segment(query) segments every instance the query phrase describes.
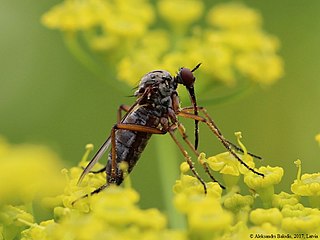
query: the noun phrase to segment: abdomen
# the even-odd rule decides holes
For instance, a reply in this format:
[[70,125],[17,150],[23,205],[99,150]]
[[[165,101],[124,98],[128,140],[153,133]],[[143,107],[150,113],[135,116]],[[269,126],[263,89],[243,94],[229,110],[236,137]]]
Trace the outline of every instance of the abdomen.
[[[123,172],[119,168],[119,162],[126,162],[128,166],[128,172],[130,173],[140,157],[141,154],[145,148],[152,134],[139,131],[123,130],[116,130],[116,163],[117,161],[116,175],[114,179],[111,176],[111,160],[112,162],[111,150],[108,156],[108,161],[106,169],[107,177],[107,182],[119,185],[123,180]],[[159,124],[159,118],[151,114],[146,108],[140,107],[140,108],[129,114],[126,118],[122,123],[126,124],[134,124],[151,127],[157,127]]]

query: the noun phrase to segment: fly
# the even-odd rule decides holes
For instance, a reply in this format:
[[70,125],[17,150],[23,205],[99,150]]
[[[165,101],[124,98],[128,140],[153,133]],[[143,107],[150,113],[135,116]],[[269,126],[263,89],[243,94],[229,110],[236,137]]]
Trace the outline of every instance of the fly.
[[[236,153],[236,151],[242,152],[241,148],[228,141],[222,134],[204,107],[197,106],[197,103],[194,89],[195,77],[193,72],[198,69],[201,64],[197,64],[192,70],[184,67],[180,68],[176,76],[171,76],[169,72],[162,70],[151,71],[143,76],[137,90],[134,95],[137,99],[131,107],[121,105],[118,112],[118,122],[112,127],[110,136],[105,141],[81,174],[78,182],[81,182],[108,149],[111,146],[106,166],[97,172],[105,171],[107,176],[105,184],[91,193],[94,194],[99,192],[112,184],[120,185],[123,182],[124,174],[119,165],[123,162],[126,162],[128,167],[128,173],[130,173],[138,160],[152,134],[169,134],[180,150],[189,166],[194,176],[200,181],[203,186],[205,194],[207,190],[206,184],[197,172],[191,158],[178,140],[174,133],[176,129],[181,134],[182,138],[194,153],[199,157],[199,152],[197,151],[199,135],[198,124],[200,122],[206,124],[213,133],[219,139],[222,144],[241,164],[254,173],[263,177],[264,175],[247,165]],[[178,121],[178,117],[183,117],[193,120],[195,124],[195,144],[191,143],[188,139],[183,125]],[[192,106],[181,108],[177,90],[178,84],[181,84],[185,86],[189,94]],[[202,163],[204,170],[213,181],[217,182],[210,172],[206,163]],[[125,115],[121,118],[121,111],[126,111]],[[253,157],[260,158],[258,156],[251,154]]]

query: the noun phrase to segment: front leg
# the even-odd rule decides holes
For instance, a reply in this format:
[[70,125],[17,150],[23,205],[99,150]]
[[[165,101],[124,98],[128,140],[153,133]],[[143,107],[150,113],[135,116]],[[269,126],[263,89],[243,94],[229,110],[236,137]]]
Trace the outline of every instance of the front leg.
[[[216,125],[211,117],[210,117],[205,108],[201,107],[198,107],[198,110],[203,113],[205,117],[200,116],[190,113],[191,107],[181,109],[179,113],[178,111],[178,116],[184,117],[187,118],[197,120],[206,124],[209,128],[217,137],[226,149],[243,165],[248,169],[254,173],[260,176],[264,177],[264,174],[261,173],[257,171],[249,166],[241,159],[238,156],[233,149],[235,145],[230,143],[222,134]],[[236,148],[237,150],[240,148]]]

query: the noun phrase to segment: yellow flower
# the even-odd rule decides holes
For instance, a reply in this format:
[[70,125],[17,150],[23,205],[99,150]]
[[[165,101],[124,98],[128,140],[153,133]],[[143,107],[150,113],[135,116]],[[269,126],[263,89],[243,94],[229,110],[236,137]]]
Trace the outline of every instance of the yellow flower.
[[[225,152],[209,158],[204,160],[208,163],[209,167],[215,171],[219,171],[221,173],[225,175],[239,176],[241,172],[243,174],[244,174],[251,170],[249,170],[244,166],[229,152]],[[251,156],[247,154],[247,150],[243,143],[242,143],[240,139],[242,138],[241,133],[242,132],[236,132],[235,134],[237,138],[237,141],[244,153],[243,155],[237,154],[238,157],[249,166],[249,167],[254,168],[255,165]]]
[[[240,164],[238,160],[229,152],[224,152],[208,158],[206,161],[211,169],[215,171],[218,171],[223,174],[226,174],[234,176],[239,176],[240,174]],[[249,162],[245,162],[251,167],[255,167],[251,156],[247,156],[246,161],[248,161]],[[237,155],[241,158],[243,157],[239,155]]]
[[[202,17],[205,8],[204,2],[195,0],[162,0],[152,4],[144,0],[134,0],[130,1],[120,0],[115,1],[97,0],[67,0],[54,7],[42,17],[42,21],[47,27],[59,29],[67,33],[79,31],[84,31],[83,36],[70,34],[66,35],[74,41],[67,41],[70,49],[89,69],[101,74],[96,68],[94,59],[90,59],[90,54],[86,54],[87,49],[95,51],[99,50],[105,57],[105,62],[108,68],[117,69],[116,73],[110,71],[110,82],[117,78],[131,85],[136,85],[141,76],[152,70],[162,68],[173,73],[181,66],[190,67],[202,62],[202,69],[198,75],[201,80],[198,84],[198,90],[209,90],[218,81],[229,86],[233,85],[241,79],[246,79],[263,84],[271,84],[280,78],[283,74],[283,65],[280,57],[276,54],[279,45],[276,38],[263,32],[261,28],[261,16],[254,10],[239,4],[222,4],[211,8],[206,16],[208,24],[201,22],[195,26],[196,21]],[[164,25],[160,19],[155,19],[155,8],[157,8],[160,17],[170,24]],[[156,20],[155,28],[150,26]],[[83,42],[88,46],[82,46]]]
[[302,233],[306,233],[315,234],[315,233],[319,234],[320,232],[320,215],[308,215],[310,216],[298,217],[292,217],[284,218],[282,222],[282,229],[287,232],[294,233],[298,233],[296,232]]
[[[194,206],[193,210],[189,212],[188,217],[189,227],[192,235],[200,237],[201,236],[211,236],[209,237],[217,236],[221,236],[224,232],[228,230],[233,220],[233,215],[230,213],[221,209],[217,210],[213,208],[211,204],[216,204],[218,203],[204,200],[199,204]],[[205,237],[200,239],[206,239]],[[206,201],[205,205],[201,205],[205,203]]]
[[272,200],[274,193],[274,185],[278,184],[281,180],[284,172],[282,168],[280,167],[272,167],[268,166],[266,167],[260,167],[258,170],[259,172],[264,174],[264,177],[257,175],[252,172],[247,172],[249,173],[244,176],[244,181],[248,187],[256,191],[259,195],[265,208],[272,206]]
[[235,214],[236,220],[236,222],[241,222],[246,223],[248,219],[248,214],[254,201],[252,196],[247,195],[245,196],[235,193],[228,193],[225,197],[223,204],[226,209],[231,211]]
[[173,189],[175,193],[174,203],[177,209],[183,213],[188,212],[193,206],[198,204],[205,198],[220,199],[222,190],[218,183],[212,182],[207,183],[207,193],[205,196],[203,186],[198,179],[192,176],[182,174],[179,181],[178,179]]
[[282,215],[278,208],[263,209],[259,208],[252,211],[251,210],[250,216],[250,220],[253,224],[257,225],[261,225],[265,223],[271,223],[271,224],[276,226],[281,224],[282,219]]
[[[141,77],[149,71],[154,70],[155,66],[159,69],[163,68],[162,67],[159,60],[162,55],[169,47],[169,41],[168,37],[167,32],[159,30],[151,32],[146,36],[136,45],[131,48],[128,48],[126,54],[119,61],[117,68],[117,74],[118,79],[124,81],[132,86],[137,86]],[[174,66],[174,70],[176,70],[176,66]],[[170,70],[170,69],[163,67],[165,69]],[[139,49],[139,51],[136,50]]]
[[273,195],[272,206],[276,207],[280,209],[281,209],[286,205],[294,205],[298,203],[299,201],[299,197],[297,195],[289,194],[285,192],[281,192],[280,194],[275,194]]
[[177,28],[182,27],[184,28],[186,27],[191,23],[198,19],[201,15],[204,7],[202,1],[192,0],[161,0],[157,2],[157,6],[161,17],[176,27],[175,29],[178,30]]
[[54,220],[47,220],[49,221],[44,221],[39,224],[34,224],[29,228],[21,232],[21,240],[35,240],[39,239],[46,240],[52,239],[50,237],[50,232],[46,229],[54,228],[54,227],[57,223],[54,222]]
[[281,58],[273,53],[269,54],[270,53],[263,54],[257,53],[251,52],[253,53],[247,53],[239,54],[236,59],[236,66],[239,72],[256,82],[267,85],[267,84],[271,84],[278,79],[283,76],[283,64]]
[[282,215],[285,217],[302,217],[310,215],[319,215],[320,213],[319,209],[315,208],[308,208],[304,207],[301,203],[297,203],[296,205],[285,205],[281,211]]
[[150,5],[145,1],[141,0],[125,1],[121,0],[115,1],[93,0],[68,0],[70,1],[65,1],[54,7],[42,17],[43,24],[51,28],[57,28],[66,31],[70,31],[87,30],[99,25],[105,30],[121,36],[140,35],[145,31],[147,25],[151,23],[153,19],[153,11]]
[[249,234],[253,234],[254,238],[255,237],[257,233],[258,235],[256,236],[261,236],[258,234],[274,234],[279,232],[279,229],[275,226],[267,222],[259,226],[251,227],[249,231]]
[[218,183],[212,182],[206,183],[207,190],[207,194],[204,194],[203,186],[198,179],[192,176],[186,174],[190,169],[188,164],[184,162],[180,165],[181,175],[179,180],[177,180],[173,188],[175,194],[174,199],[174,204],[177,209],[181,212],[187,214],[194,209],[194,206],[203,204],[204,199],[208,199],[215,202],[220,206],[219,202],[222,194],[222,190]]
[[105,1],[106,6],[101,13],[101,24],[103,28],[107,33],[111,33],[120,36],[128,37],[135,36],[141,36],[146,30],[148,26],[153,20],[153,10],[151,6],[145,1],[141,0],[137,0],[129,1],[120,0],[112,2]]
[[320,144],[320,133],[315,136],[315,140]]
[[244,181],[251,189],[258,190],[265,187],[272,186],[278,184],[281,180],[284,172],[282,168],[280,167],[272,167],[269,166],[265,167],[261,167],[257,170],[265,175],[262,177],[252,172],[248,172],[248,174],[244,177]]
[[61,163],[57,155],[47,148],[43,146],[27,144],[11,145],[2,138],[0,138],[0,167],[1,171],[0,180],[0,204],[13,202],[24,203],[31,201],[31,200],[45,196],[53,196],[63,191],[64,178],[60,173]]
[[298,204],[294,205],[285,205],[281,211],[282,214],[284,218],[283,217],[282,224],[282,229],[285,231],[290,232],[313,233],[320,233],[320,213],[319,209],[315,208],[307,208],[305,207],[301,204]]
[[[76,208],[68,210],[57,207],[56,212],[59,217],[59,224],[47,231],[51,233],[52,239],[64,239],[68,236],[74,236],[75,239],[153,239],[157,236],[163,236],[164,239],[173,239],[177,236],[177,239],[184,239],[185,235],[181,232],[173,230],[166,229],[166,225],[167,221],[165,216],[157,209],[149,209],[143,210],[137,207],[137,203],[139,199],[139,194],[131,188],[122,188],[118,186],[110,186],[103,191],[86,199],[90,206],[90,211],[84,214]],[[84,201],[79,199],[79,202]]]
[[55,6],[50,11],[43,15],[42,20],[43,24],[50,28],[56,28],[60,29],[64,31],[71,31],[84,30],[94,26],[99,22],[99,14],[98,10],[101,5],[101,1],[95,1],[93,0],[89,1],[85,1],[73,0],[71,1],[66,1]]
[[319,196],[320,194],[320,173],[316,173],[312,174],[303,174],[299,183],[296,179],[294,182],[291,187],[292,192],[293,192],[301,196]]
[[5,205],[0,208],[0,223],[5,225],[9,225],[24,226],[24,222],[31,224],[35,221],[34,220],[33,216],[29,213],[24,210],[23,207],[19,207],[10,205]]
[[255,28],[260,27],[261,23],[261,16],[255,11],[240,4],[234,3],[227,4],[221,4],[210,10],[207,17],[208,22],[212,25],[222,28],[232,29],[251,28]]
[[301,177],[301,162],[302,161],[298,160],[294,162],[298,166],[298,171],[297,178],[291,186],[291,191],[296,194],[300,196],[307,196],[312,207],[320,207],[320,171],[319,173],[307,174],[303,174]]
[[233,211],[236,212],[244,208],[244,207],[251,206],[253,203],[253,197],[248,195],[242,196],[244,195],[236,194],[232,194],[225,199],[223,203],[225,208]]

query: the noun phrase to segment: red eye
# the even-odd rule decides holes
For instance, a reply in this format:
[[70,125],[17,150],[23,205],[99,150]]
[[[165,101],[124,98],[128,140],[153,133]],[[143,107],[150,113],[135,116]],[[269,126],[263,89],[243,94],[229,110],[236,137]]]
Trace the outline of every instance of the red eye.
[[187,68],[181,68],[179,72],[180,77],[183,83],[186,87],[190,87],[194,84],[195,80],[195,78],[191,70]]

